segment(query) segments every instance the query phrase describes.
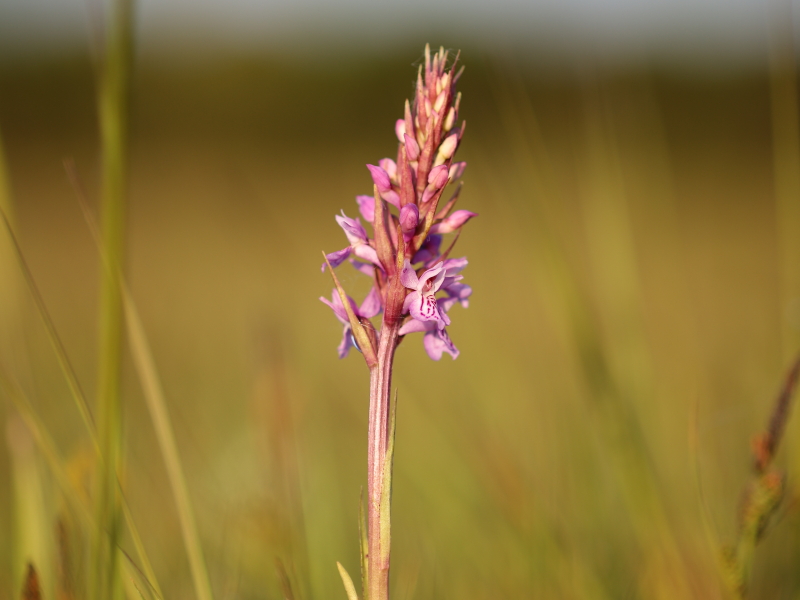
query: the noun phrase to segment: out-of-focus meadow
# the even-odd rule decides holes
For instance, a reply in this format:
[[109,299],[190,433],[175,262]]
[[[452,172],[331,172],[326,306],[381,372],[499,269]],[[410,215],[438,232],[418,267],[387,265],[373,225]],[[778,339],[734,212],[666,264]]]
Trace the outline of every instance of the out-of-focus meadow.
[[[468,162],[460,206],[481,213],[461,235],[456,254],[470,257],[465,281],[475,289],[470,308],[453,310],[451,335],[462,356],[432,363],[415,335],[400,345],[394,373],[399,399],[394,489],[392,587],[397,600],[453,598],[724,598],[718,554],[736,539],[740,494],[752,476],[751,438],[765,427],[790,362],[800,347],[800,238],[792,135],[791,88],[770,80],[769,62],[739,68],[688,70],[662,65],[538,67],[519,55],[490,53],[457,40],[443,40],[463,49],[462,114],[468,124],[459,158]],[[411,91],[421,47],[414,43],[376,57],[211,56],[193,61],[143,58],[136,62],[132,101],[127,276],[163,386],[216,598],[288,598],[286,579],[298,599],[345,598],[334,561],[358,573],[357,506],[366,471],[368,373],[359,354],[336,360],[341,325],[317,298],[331,291],[330,277],[320,272],[320,250],[335,251],[346,243],[333,214],[356,215],[355,195],[372,189],[365,164],[396,153],[394,123]],[[89,399],[95,390],[99,255],[62,161],[73,158],[89,203],[96,206],[100,169],[93,66],[89,56],[78,55],[3,63],[0,73],[0,115],[13,217],[24,257]],[[88,533],[66,502],[39,446],[9,401],[3,401],[0,476],[0,598],[18,598],[27,559],[36,561],[46,598],[82,598]],[[64,470],[84,489],[94,454],[37,309],[4,240],[2,370],[19,382],[54,441]],[[170,484],[130,354],[124,359],[124,492],[165,598],[195,596]],[[800,592],[797,486],[800,481],[800,429],[792,417],[777,464],[787,472],[787,493],[754,557],[752,598],[796,598]],[[367,290],[346,264],[339,276],[357,299]],[[120,545],[137,562],[128,533]]]

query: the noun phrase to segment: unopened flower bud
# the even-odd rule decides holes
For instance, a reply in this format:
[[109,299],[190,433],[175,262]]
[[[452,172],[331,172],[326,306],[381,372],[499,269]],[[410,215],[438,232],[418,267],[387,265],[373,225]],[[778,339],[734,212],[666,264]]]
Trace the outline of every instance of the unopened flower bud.
[[440,112],[444,104],[446,97],[446,90],[441,90],[438,95],[433,105],[433,109],[438,113]]
[[383,199],[392,204],[399,207],[400,202],[398,193],[392,189],[391,181],[387,172],[381,167],[370,164],[366,165],[370,172],[374,183]]
[[446,160],[452,157],[457,147],[458,143],[458,134],[452,134],[446,138],[444,142],[440,146],[438,152],[439,156]]
[[397,169],[395,161],[389,158],[384,158],[379,161],[379,166],[384,169],[392,182],[396,183]]
[[451,164],[449,172],[449,178],[451,182],[456,180],[460,178],[463,174],[467,164],[466,162],[457,162]]
[[446,165],[441,165],[433,168],[430,172],[428,178],[428,183],[432,185],[437,189],[443,187],[447,180],[448,176],[448,169]]
[[406,152],[409,162],[412,162],[418,160],[420,153],[420,149],[418,143],[412,137],[407,134],[404,134],[404,139],[406,150]]
[[397,138],[402,144],[403,138],[406,133],[406,125],[404,119],[398,119],[396,122],[395,130]]
[[443,127],[446,132],[451,130],[455,122],[456,114],[454,107],[450,107],[444,122]]
[[419,221],[419,210],[415,204],[407,204],[401,208],[399,216],[400,226],[405,238],[408,240],[412,237]]
[[439,165],[431,170],[428,177],[428,184],[423,193],[421,201],[423,204],[427,202],[448,183],[448,167],[445,165]]

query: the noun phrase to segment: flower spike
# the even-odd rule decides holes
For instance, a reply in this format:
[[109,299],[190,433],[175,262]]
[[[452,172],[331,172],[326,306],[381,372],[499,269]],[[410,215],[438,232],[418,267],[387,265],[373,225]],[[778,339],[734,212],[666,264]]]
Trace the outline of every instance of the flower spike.
[[[442,48],[434,52],[426,45],[411,98],[404,102],[402,115],[393,123],[397,146],[392,158],[385,158],[368,165],[373,194],[355,196],[361,218],[372,226],[369,233],[359,218],[350,218],[343,212],[335,217],[349,244],[341,250],[326,255],[323,268],[330,267],[335,287],[331,299],[319,298],[331,308],[344,329],[338,351],[342,357],[354,346],[361,350],[370,370],[368,477],[363,506],[364,520],[361,537],[363,597],[372,600],[386,600],[389,596],[391,499],[396,400],[391,399],[392,366],[397,346],[408,334],[422,333],[423,347],[430,358],[439,361],[445,352],[455,359],[460,355],[447,330],[451,323],[450,310],[457,304],[467,308],[473,289],[463,281],[467,258],[450,258],[464,225],[477,214],[466,210],[453,210],[461,192],[466,163],[455,160],[466,126],[459,118],[461,95],[455,88],[464,67],[454,72],[461,55],[452,57]],[[357,271],[370,277],[373,285],[360,306],[346,294],[333,268],[349,261]],[[349,600],[355,600],[355,587],[347,572],[339,567]],[[454,233],[454,238],[443,253],[443,235]],[[380,331],[376,331],[370,319],[382,313]],[[443,194],[454,180],[459,184],[443,201]]]

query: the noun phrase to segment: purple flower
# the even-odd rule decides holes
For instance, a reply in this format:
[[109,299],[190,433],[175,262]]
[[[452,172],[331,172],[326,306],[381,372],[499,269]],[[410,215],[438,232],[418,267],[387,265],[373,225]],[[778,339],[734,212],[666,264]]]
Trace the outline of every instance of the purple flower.
[[359,210],[362,216],[367,222],[372,223],[374,222],[374,218],[375,200],[373,196],[365,195],[356,195],[356,201],[359,206]]
[[412,204],[407,204],[400,209],[399,220],[404,239],[407,243],[412,238],[419,221],[419,211],[416,205]]
[[[351,347],[357,347],[354,341],[351,327],[346,310],[335,287],[332,292],[332,296],[331,301],[324,297],[318,299],[330,307],[339,321],[343,324],[343,335],[342,340],[337,349],[338,355],[340,359],[346,357]],[[357,307],[354,300],[348,296],[347,298],[354,312],[358,317],[365,318],[371,318],[378,314],[381,310],[381,305],[380,296],[374,286],[359,307]]]
[[[405,335],[416,332],[424,332],[423,343],[425,350],[430,358],[437,361],[441,359],[443,353],[446,352],[455,360],[459,355],[459,350],[456,348],[445,329],[439,329],[436,323],[432,322],[423,322],[415,319],[411,319],[400,328],[399,335]],[[454,303],[448,300],[441,301],[441,309],[445,311]]]
[[406,296],[403,306],[403,313],[408,312],[414,319],[425,322],[436,322],[440,330],[451,323],[447,314],[439,309],[435,295],[444,281],[446,273],[441,263],[425,271],[419,278],[407,258],[400,275],[402,286],[414,290]]
[[[368,242],[368,238],[366,232],[358,219],[352,219],[346,216],[342,210],[342,216],[336,215],[335,218],[337,222],[343,229],[350,245],[343,249],[326,255],[332,267],[335,268],[343,262],[350,256],[351,252],[357,257],[383,269],[376,251]],[[324,272],[326,264],[322,264],[322,271]]]
[[434,264],[440,253],[440,248],[442,240],[442,236],[433,234],[428,236],[412,259],[412,263],[418,263],[420,262]]
[[398,193],[392,189],[391,180],[389,175],[383,167],[368,164],[366,165],[370,172],[374,183],[383,199],[388,202],[399,208],[400,204],[400,199]]
[[414,161],[418,160],[420,152],[420,148],[416,140],[407,134],[404,133],[403,142],[404,140],[407,156],[409,161]]
[[443,164],[436,167],[431,170],[428,177],[428,184],[423,193],[421,203],[425,204],[448,182],[449,172],[448,166]]
[[461,178],[467,165],[467,162],[456,162],[451,164],[449,174],[450,181],[453,182]]
[[430,230],[431,233],[437,233],[441,234],[450,233],[460,228],[469,220],[474,217],[478,216],[478,214],[467,210],[458,210],[445,218],[439,223],[433,225]]

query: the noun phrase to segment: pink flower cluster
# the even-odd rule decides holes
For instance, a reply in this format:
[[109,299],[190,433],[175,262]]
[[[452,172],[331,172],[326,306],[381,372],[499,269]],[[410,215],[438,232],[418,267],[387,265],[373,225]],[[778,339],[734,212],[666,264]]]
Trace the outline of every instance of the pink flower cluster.
[[[448,53],[443,48],[432,56],[426,46],[424,65],[420,66],[413,105],[406,100],[403,118],[397,121],[395,130],[399,143],[396,161],[386,157],[376,165],[367,165],[373,181],[373,195],[359,195],[356,199],[361,217],[371,225],[373,233],[371,238],[359,219],[347,217],[343,212],[335,218],[347,237],[348,247],[326,255],[326,264],[334,268],[348,261],[359,271],[373,278],[374,286],[360,307],[347,295],[351,311],[346,311],[338,281],[331,300],[321,298],[334,312],[344,326],[344,335],[338,355],[344,357],[356,342],[353,333],[354,318],[370,332],[374,342],[381,337],[367,320],[383,311],[383,327],[393,326],[398,336],[422,331],[425,349],[432,359],[439,360],[445,351],[455,359],[459,353],[445,330],[450,323],[448,312],[457,302],[466,308],[472,289],[462,282],[461,273],[467,264],[466,258],[449,258],[463,225],[477,214],[466,210],[454,210],[461,188],[460,182],[446,202],[441,201],[446,188],[462,176],[467,163],[452,161],[463,135],[465,122],[456,125],[461,97],[455,87],[463,68],[457,74],[453,72],[458,56],[447,70]],[[443,235],[456,233],[446,250],[442,251]]]

